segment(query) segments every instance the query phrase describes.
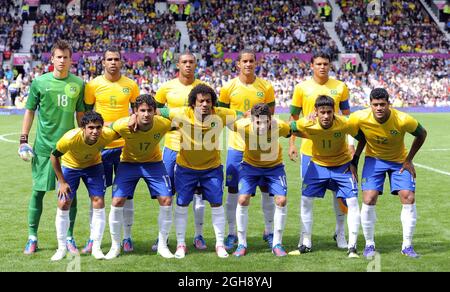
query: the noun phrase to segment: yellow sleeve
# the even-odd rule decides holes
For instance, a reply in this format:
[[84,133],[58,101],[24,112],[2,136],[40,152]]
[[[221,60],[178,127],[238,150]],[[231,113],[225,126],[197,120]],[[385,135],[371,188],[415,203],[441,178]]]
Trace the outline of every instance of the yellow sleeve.
[[104,128],[103,129],[103,135],[104,135],[106,142],[107,140],[107,145],[111,143],[113,141],[120,138],[120,134],[114,130],[110,128],[106,127]]
[[140,94],[140,91],[138,86],[136,82],[133,82],[130,98],[130,103],[135,103],[135,102],[137,98]]
[[90,105],[94,105],[96,101],[95,94],[95,90],[96,88],[94,84],[94,79],[86,84],[85,89],[84,100],[85,104]]
[[291,129],[288,123],[287,123],[283,121],[278,121],[279,133],[280,136],[285,137],[289,137],[291,133]]
[[293,96],[290,108],[290,111],[291,115],[298,115],[301,113],[303,101],[303,92],[300,86],[299,85],[295,85]]
[[224,125],[227,125],[232,124],[238,120],[238,118],[236,110],[232,110],[227,108],[221,108],[220,114],[223,121],[224,121]]
[[269,85],[267,89],[267,93],[265,101],[266,104],[270,104],[275,102],[275,94],[273,86],[269,83]]
[[415,132],[418,126],[418,121],[410,115],[406,114],[405,115],[405,120],[404,118],[403,128],[405,132],[411,133]]
[[358,134],[359,130],[359,116],[358,111],[353,113],[352,113],[347,120],[347,122],[348,134],[349,134],[354,137]]
[[69,151],[69,142],[64,136],[57,142],[56,146],[56,150],[61,153],[65,153]]
[[218,100],[218,102],[226,104],[230,104],[230,98],[229,94],[228,85],[226,85],[221,88]]
[[167,102],[167,96],[166,98],[167,93],[166,86],[162,85],[157,91],[155,95],[155,101],[161,104],[166,104]]
[[[124,128],[125,123],[123,122],[125,121],[129,122],[128,121],[129,118],[123,118],[118,120],[111,125],[113,130],[118,133],[118,134],[122,136],[122,132],[121,132]],[[128,127],[128,125],[125,126]]]
[[344,82],[343,87],[343,91],[342,96],[340,102],[341,102],[345,101],[349,99],[349,90],[346,84]]

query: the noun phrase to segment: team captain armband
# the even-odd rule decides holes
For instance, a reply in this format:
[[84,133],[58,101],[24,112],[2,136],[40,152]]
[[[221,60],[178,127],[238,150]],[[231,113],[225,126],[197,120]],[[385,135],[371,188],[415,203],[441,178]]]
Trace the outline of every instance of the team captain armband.
[[411,133],[414,136],[419,136],[423,133],[424,129],[420,123],[418,123],[418,125],[415,131]]
[[52,155],[53,155],[58,158],[59,157],[63,156],[65,154],[60,152],[56,149],[54,151],[53,149]]

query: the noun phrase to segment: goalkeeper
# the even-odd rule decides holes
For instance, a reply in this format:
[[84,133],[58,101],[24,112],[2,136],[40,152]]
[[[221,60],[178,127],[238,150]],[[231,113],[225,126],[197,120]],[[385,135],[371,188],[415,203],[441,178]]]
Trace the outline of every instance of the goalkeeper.
[[[24,254],[35,254],[37,247],[37,233],[43,206],[43,197],[47,191],[55,190],[55,175],[50,160],[50,155],[57,141],[69,130],[74,129],[74,112],[77,112],[77,120],[81,120],[84,110],[83,96],[84,90],[82,80],[69,72],[71,64],[72,50],[66,41],[57,41],[51,51],[51,61],[54,66],[54,71],[44,74],[33,81],[27,102],[20,139],[19,156],[27,162],[32,156],[32,193],[28,213],[28,225],[29,235]],[[76,214],[76,199],[73,200],[70,212],[70,225],[66,246],[70,253],[78,253],[73,237],[73,226]],[[37,108],[39,113],[37,117],[38,123],[36,136],[33,148],[28,144],[28,137]]]

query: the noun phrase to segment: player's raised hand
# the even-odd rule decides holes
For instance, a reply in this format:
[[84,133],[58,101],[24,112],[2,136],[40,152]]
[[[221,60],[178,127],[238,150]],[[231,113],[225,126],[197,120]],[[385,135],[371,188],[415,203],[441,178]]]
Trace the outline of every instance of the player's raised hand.
[[137,131],[137,125],[138,127],[136,114],[132,113],[134,114],[131,114],[129,119],[128,126],[129,129],[131,133],[133,133]]
[[34,157],[34,153],[32,147],[27,143],[23,143],[19,145],[18,154],[21,159],[27,162],[32,161],[30,160]]
[[289,154],[288,152],[290,160],[296,162],[298,157],[298,151],[296,146],[294,145],[289,147]]
[[402,167],[399,172],[401,174],[405,170],[409,171],[411,175],[412,175],[415,180],[416,176],[416,173],[415,168],[412,162],[412,161],[407,160],[403,163]]
[[68,183],[66,182],[60,182],[58,190],[58,198],[62,201],[67,201],[69,200],[69,196],[71,192],[71,189]]

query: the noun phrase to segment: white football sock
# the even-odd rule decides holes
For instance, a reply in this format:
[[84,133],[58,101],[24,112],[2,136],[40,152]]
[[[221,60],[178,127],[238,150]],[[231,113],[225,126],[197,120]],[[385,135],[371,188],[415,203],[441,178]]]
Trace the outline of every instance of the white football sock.
[[348,247],[356,247],[358,234],[360,223],[360,212],[359,205],[357,197],[352,197],[354,198],[350,198],[346,199],[347,204],[348,208],[348,214],[347,223],[349,232],[349,236]]
[[376,214],[375,205],[367,205],[364,203],[362,204],[361,213],[361,223],[363,231],[364,236],[366,241],[366,246],[370,246],[371,245],[375,246],[374,237],[375,226],[376,218]]
[[58,245],[58,249],[66,249],[66,238],[68,229],[70,224],[69,211],[70,210],[62,210],[58,208],[57,209],[55,221],[56,230]]
[[247,247],[247,243],[246,238],[247,234],[248,218],[248,210],[249,206],[243,206],[239,204],[237,205],[236,214],[237,228],[238,244],[241,244]]
[[412,241],[415,229],[417,217],[416,206],[415,202],[414,204],[403,204],[402,210],[401,213],[401,219],[403,230],[403,239],[402,250],[412,245]]
[[194,194],[193,203],[194,220],[195,226],[195,237],[201,235],[203,236],[204,214],[205,208],[205,204],[203,198],[201,194]]
[[332,194],[333,202],[333,206],[335,213],[336,218],[336,222],[335,233],[337,234],[341,234],[345,236],[345,214],[341,209],[339,206],[339,201],[337,197],[336,196],[336,192],[333,191]]
[[224,237],[226,225],[225,212],[223,205],[219,207],[215,207],[211,208],[212,220],[216,238],[216,247],[219,246],[223,246],[224,244]]
[[276,206],[275,208],[274,221],[274,228],[273,247],[278,244],[282,244],[282,238],[284,229],[286,224],[287,212],[287,206],[282,207],[280,206]]
[[117,207],[111,206],[110,212],[109,215],[109,222],[110,230],[112,245],[114,247],[119,247],[120,249],[121,239],[121,234],[123,222],[123,216],[124,214],[123,207]]
[[105,208],[100,208],[102,209],[93,209],[92,225],[91,230],[91,238],[93,241],[93,249],[96,248],[100,248],[103,236],[106,223],[106,217]]
[[167,240],[172,222],[172,206],[160,206],[158,221],[159,225],[158,244],[158,245],[162,247],[166,247],[167,245]]
[[185,235],[187,226],[188,216],[188,207],[184,207],[176,205],[175,210],[175,217],[174,215],[176,233],[177,241],[177,245],[181,244],[185,245]]
[[93,205],[92,201],[90,202],[89,217],[90,233],[89,238],[90,240],[93,239],[93,227],[92,223],[93,217]]
[[272,197],[266,192],[262,192],[261,195],[262,193],[261,203],[264,216],[265,228],[265,233],[266,231],[268,235],[269,234],[273,233],[274,225],[274,221],[275,205],[273,197]]
[[131,200],[127,199],[123,207],[123,223],[124,237],[122,238],[126,239],[131,238],[131,229],[134,222],[134,201],[132,198]]
[[311,238],[312,238],[313,215],[313,202],[314,198],[310,197],[302,196],[301,199],[301,223],[302,227],[301,236],[302,242],[300,242],[300,245],[304,245],[310,248],[312,247],[312,242]]
[[228,233],[234,235],[236,234],[236,210],[238,202],[238,197],[240,196],[236,193],[228,193],[228,194],[226,202],[226,210],[228,226]]

